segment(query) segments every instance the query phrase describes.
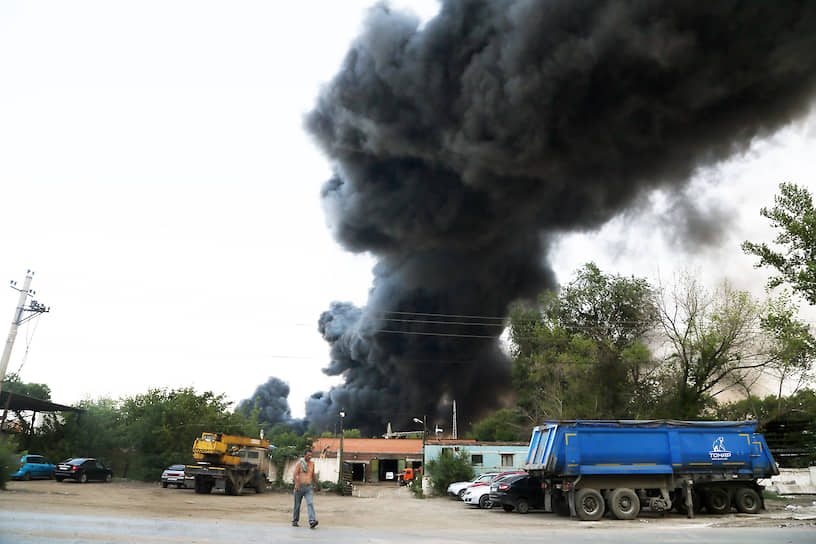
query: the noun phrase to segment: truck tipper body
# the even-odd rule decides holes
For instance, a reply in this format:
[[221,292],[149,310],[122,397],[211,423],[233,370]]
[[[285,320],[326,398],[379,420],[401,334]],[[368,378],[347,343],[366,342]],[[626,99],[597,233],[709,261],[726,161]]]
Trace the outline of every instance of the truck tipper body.
[[545,492],[547,509],[584,520],[600,519],[608,509],[616,519],[634,519],[642,508],[661,511],[673,508],[690,516],[704,507],[711,514],[729,513],[732,507],[743,513],[756,513],[763,507],[762,488],[756,481],[779,473],[762,435],[755,432],[757,422],[702,422],[658,420],[653,421],[552,421],[534,428],[526,460],[526,470],[540,480]]
[[271,462],[269,458],[270,443],[264,439],[205,432],[193,443],[193,457],[196,462],[185,466],[186,475],[194,477],[196,493],[207,494],[215,487],[223,487],[226,494],[239,495],[244,487],[253,488],[259,494],[265,490],[268,478],[271,473]]

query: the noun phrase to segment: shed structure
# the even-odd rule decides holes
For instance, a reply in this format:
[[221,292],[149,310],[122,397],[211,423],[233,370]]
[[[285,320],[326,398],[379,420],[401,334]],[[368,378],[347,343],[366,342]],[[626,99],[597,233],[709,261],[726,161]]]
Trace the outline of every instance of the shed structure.
[[520,442],[482,442],[474,440],[448,439],[426,440],[425,447],[425,461],[429,462],[439,459],[443,452],[455,455],[460,454],[465,455],[472,463],[477,474],[487,472],[498,472],[512,470],[523,470],[526,460],[526,456],[529,444]]
[[[351,466],[352,482],[368,483],[385,482],[396,482],[398,474],[407,467],[416,468],[422,466],[422,451],[423,441],[419,439],[385,439],[343,438],[343,462]],[[333,474],[321,474],[321,480],[337,481],[339,466],[338,454],[340,443],[340,438],[318,438],[312,445],[314,459],[335,460],[332,464],[323,464],[324,467],[333,466]]]

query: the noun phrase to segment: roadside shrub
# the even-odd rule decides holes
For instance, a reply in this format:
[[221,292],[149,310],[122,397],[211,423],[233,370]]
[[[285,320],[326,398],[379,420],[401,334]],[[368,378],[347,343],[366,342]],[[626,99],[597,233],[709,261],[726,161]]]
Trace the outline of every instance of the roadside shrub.
[[0,489],[5,489],[7,482],[11,479],[11,475],[16,471],[18,460],[18,455],[16,452],[16,442],[10,436],[0,437]]
[[422,480],[415,478],[408,483],[408,487],[410,491],[411,491],[415,498],[421,499],[425,498],[422,487]]
[[469,457],[461,453],[454,455],[448,450],[443,449],[439,459],[431,461],[427,463],[427,473],[431,480],[432,486],[435,492],[440,495],[445,495],[448,486],[453,482],[471,480],[474,476],[474,469]]

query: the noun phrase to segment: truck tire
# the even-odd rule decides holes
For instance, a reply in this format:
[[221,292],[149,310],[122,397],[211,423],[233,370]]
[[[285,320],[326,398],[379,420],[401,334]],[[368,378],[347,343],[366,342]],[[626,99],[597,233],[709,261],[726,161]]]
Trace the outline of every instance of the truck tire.
[[605,502],[600,492],[591,488],[583,488],[575,492],[575,505],[576,513],[579,519],[585,521],[596,521],[601,519],[605,511]]
[[758,514],[761,508],[761,500],[759,494],[754,489],[748,488],[737,488],[734,498],[734,504],[739,512],[750,514]]
[[608,498],[609,508],[612,513],[617,519],[624,520],[629,520],[634,519],[638,516],[640,509],[640,502],[638,497],[634,490],[627,488],[617,488],[610,493]]
[[265,492],[266,488],[266,480],[265,476],[261,473],[256,473],[254,480],[254,488],[257,494],[261,494]]
[[705,493],[705,500],[707,511],[712,514],[717,515],[722,515],[731,511],[731,503],[729,494],[726,489],[719,487],[709,487]]
[[525,514],[529,513],[529,509],[530,509],[529,503],[526,499],[522,498],[517,501],[516,508],[517,512],[521,514]]

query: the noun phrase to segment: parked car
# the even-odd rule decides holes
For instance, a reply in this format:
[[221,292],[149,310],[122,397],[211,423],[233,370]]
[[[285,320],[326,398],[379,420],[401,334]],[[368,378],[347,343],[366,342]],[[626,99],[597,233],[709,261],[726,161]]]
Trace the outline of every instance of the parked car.
[[532,508],[539,508],[544,507],[544,494],[541,479],[525,474],[512,475],[500,480],[495,481],[490,485],[489,500],[493,506],[501,506],[507,513],[514,510],[525,515]]
[[107,467],[99,460],[92,458],[74,458],[58,463],[55,468],[54,475],[55,479],[60,482],[66,479],[72,479],[81,483],[85,483],[89,481],[98,481],[111,482],[113,475],[112,470]]
[[190,488],[194,487],[195,479],[193,475],[187,476],[185,473],[185,465],[181,464],[168,466],[162,473],[161,478],[162,487],[165,488],[172,484],[179,488],[190,487]]
[[467,488],[471,485],[484,482],[488,484],[492,477],[496,475],[496,472],[492,472],[488,473],[484,473],[477,476],[472,481],[456,482],[450,484],[447,489],[447,494],[452,497],[456,497],[462,499]]
[[482,482],[467,487],[462,499],[466,504],[476,506],[483,509],[488,509],[491,507],[489,494],[490,492],[490,483]]
[[40,455],[35,455],[31,454],[22,456],[19,462],[18,470],[11,475],[13,479],[31,480],[33,478],[53,478],[54,474],[55,466],[49,462],[46,458]]
[[520,474],[526,474],[525,472],[517,471],[499,473],[491,478],[490,482],[484,482],[473,484],[467,488],[462,499],[467,504],[477,506],[483,509],[488,509],[492,507],[489,495],[492,484]]

